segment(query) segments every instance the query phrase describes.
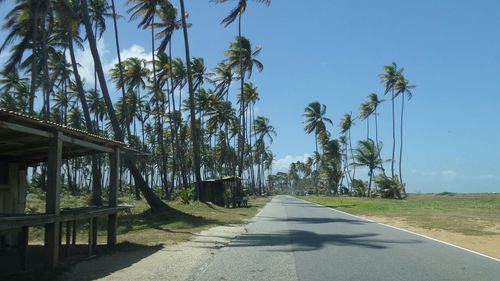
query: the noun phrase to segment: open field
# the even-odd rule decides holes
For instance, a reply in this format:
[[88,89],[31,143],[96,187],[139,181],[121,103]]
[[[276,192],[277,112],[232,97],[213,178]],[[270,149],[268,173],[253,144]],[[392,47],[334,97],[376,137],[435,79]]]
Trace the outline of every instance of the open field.
[[412,194],[405,200],[370,199],[353,197],[323,197],[309,196],[301,197],[302,199],[350,213],[363,216],[380,222],[404,228],[493,256],[500,258],[500,194],[457,194],[445,193],[443,194]]

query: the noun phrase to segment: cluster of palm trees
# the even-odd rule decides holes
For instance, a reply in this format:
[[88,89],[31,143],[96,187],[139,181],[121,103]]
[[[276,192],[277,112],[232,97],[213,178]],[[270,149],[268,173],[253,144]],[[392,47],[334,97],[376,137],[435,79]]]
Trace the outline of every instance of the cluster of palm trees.
[[[180,0],[180,11],[168,0],[127,0],[130,21],[137,20],[139,28],[151,31],[152,60],[133,57],[122,60],[120,54],[119,37],[115,4],[113,0],[17,0],[12,10],[7,14],[3,28],[9,33],[0,48],[0,53],[10,51],[8,60],[1,73],[0,88],[0,108],[27,114],[125,142],[143,154],[127,153],[124,158],[121,176],[123,185],[129,185],[138,199],[142,195],[154,210],[169,209],[157,194],[169,199],[175,190],[194,185],[197,197],[202,179],[233,175],[249,179],[250,192],[262,193],[265,183],[265,174],[271,171],[273,155],[268,147],[276,133],[268,118],[254,115],[254,107],[259,98],[258,86],[244,80],[251,77],[254,68],[261,72],[264,66],[257,58],[262,48],[252,46],[249,39],[241,36],[241,17],[246,7],[246,1],[240,0],[238,5],[222,23],[228,25],[238,18],[240,32],[225,53],[226,58],[211,71],[207,70],[203,58],[190,57],[187,16],[183,0]],[[75,194],[84,187],[92,191],[93,204],[99,205],[102,191],[107,179],[102,176],[108,164],[103,157],[93,156],[65,161],[65,181]],[[97,42],[107,29],[108,18],[113,22],[118,61],[109,73],[105,73],[97,47]],[[94,61],[95,85],[89,85],[81,78],[75,54],[76,49],[83,49],[86,38]],[[173,57],[171,40],[177,30],[182,31],[185,57]],[[44,166],[34,175],[35,181],[44,181]],[[239,94],[231,95],[233,81],[240,81]],[[114,84],[118,97],[112,100],[108,83]],[[39,106],[35,101],[40,95],[43,99]],[[233,106],[232,101],[239,103],[239,109]]]
[[[382,143],[379,139],[378,130],[378,120],[379,108],[383,101],[376,93],[369,94],[367,100],[360,105],[359,115],[353,117],[352,113],[345,113],[339,122],[340,136],[336,139],[332,139],[331,134],[327,129],[327,125],[333,125],[332,120],[326,117],[326,106],[316,102],[310,103],[305,109],[304,118],[305,132],[309,134],[313,133],[315,137],[315,152],[304,162],[299,161],[291,164],[288,173],[279,173],[271,177],[273,186],[280,188],[287,186],[294,192],[304,192],[311,188],[315,193],[334,194],[347,194],[370,197],[377,195],[387,198],[400,198],[404,197],[405,187],[402,176],[403,130],[404,105],[405,99],[411,99],[414,87],[403,74],[403,68],[399,68],[395,62],[390,65],[384,66],[384,72],[379,76],[384,86],[385,95],[390,95],[392,114],[392,158],[388,160],[391,164],[390,178],[386,173],[383,165],[386,161],[381,158]],[[357,119],[366,122],[366,139],[360,140],[355,148],[352,144],[351,131]],[[395,102],[398,98],[401,100],[399,152],[399,161],[396,161],[396,133]],[[368,181],[366,182],[356,177],[356,167],[368,168]],[[375,135],[374,140],[370,134],[370,120],[373,116],[375,127]],[[395,162],[399,163],[399,173],[395,172]],[[376,184],[377,192],[372,192],[372,182]],[[377,170],[382,172],[375,176]]]

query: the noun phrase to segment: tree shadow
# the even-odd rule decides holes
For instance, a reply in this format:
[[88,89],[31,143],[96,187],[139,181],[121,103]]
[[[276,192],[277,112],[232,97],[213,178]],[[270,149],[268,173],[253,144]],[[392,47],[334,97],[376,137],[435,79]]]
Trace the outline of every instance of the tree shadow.
[[[346,246],[351,246],[372,249],[384,249],[388,248],[393,244],[413,244],[420,243],[423,241],[411,239],[393,240],[388,239],[376,238],[379,234],[373,233],[351,234],[320,234],[308,231],[298,230],[293,230],[267,234],[260,233],[252,234],[245,234],[240,236],[232,242],[227,245],[228,248],[235,247],[279,247],[276,249],[267,249],[270,251],[312,251],[320,249],[328,245],[332,245],[341,247]],[[291,249],[282,249],[278,246],[292,246]]]
[[[70,272],[77,263],[87,263],[78,278],[80,280],[93,280],[104,277],[114,272],[130,266],[146,257],[151,255],[163,248],[162,244],[151,246],[142,245],[128,242],[124,242],[118,244],[111,248],[106,245],[100,245],[94,246],[93,256],[89,258],[87,245],[81,244],[71,245],[69,257],[65,253],[65,246],[61,246],[60,251],[60,264],[55,268],[46,268],[44,263],[45,261],[45,253],[43,245],[28,245],[28,266],[29,270],[21,271],[19,260],[19,252],[15,249],[2,253],[0,261],[0,280],[46,281],[60,280],[64,274]],[[106,268],[101,266],[99,270],[94,270],[93,264],[101,262],[101,259],[109,259],[106,263]],[[119,258],[115,257],[119,254]]]
[[281,218],[261,216],[258,218],[264,218],[264,219],[269,221],[286,222],[306,224],[317,224],[340,223],[346,223],[358,225],[362,225],[367,224],[372,222],[362,220],[352,219],[339,218],[335,218],[307,217],[293,217]]

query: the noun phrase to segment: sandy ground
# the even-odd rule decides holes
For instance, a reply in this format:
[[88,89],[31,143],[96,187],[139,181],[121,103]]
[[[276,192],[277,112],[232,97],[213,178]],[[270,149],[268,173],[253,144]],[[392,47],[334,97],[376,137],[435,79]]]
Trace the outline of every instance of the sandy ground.
[[[472,236],[443,230],[422,228],[413,226],[405,220],[385,217],[371,216],[362,215],[362,217],[378,222],[394,226],[414,232],[425,235],[429,237],[441,240],[458,246],[500,259],[500,231],[498,235],[492,235]],[[499,230],[500,226],[496,225],[489,230]]]
[[190,276],[193,270],[206,262],[220,248],[231,241],[230,240],[246,231],[244,225],[228,225],[226,226],[218,226],[202,232],[194,236],[190,241],[174,245],[168,245],[150,249],[127,252],[122,252],[82,262],[74,266],[71,272],[64,275],[63,280],[142,280],[185,280]]

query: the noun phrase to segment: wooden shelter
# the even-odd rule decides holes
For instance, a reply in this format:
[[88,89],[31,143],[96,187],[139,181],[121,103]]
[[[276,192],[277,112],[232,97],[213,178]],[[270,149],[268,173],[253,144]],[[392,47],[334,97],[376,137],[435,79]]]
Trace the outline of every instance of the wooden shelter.
[[210,202],[220,206],[227,206],[231,205],[234,207],[238,206],[245,205],[247,200],[245,195],[242,189],[241,180],[238,176],[228,176],[220,179],[210,179],[203,181],[200,194],[200,201],[205,202]]
[[[18,245],[21,251],[21,264],[24,269],[27,264],[27,257],[28,235],[29,227],[38,226],[44,226],[45,230],[44,252],[46,256],[45,260],[48,266],[54,266],[58,264],[64,224],[66,232],[66,252],[76,239],[76,222],[84,220],[89,221],[89,256],[92,252],[92,246],[96,244],[97,230],[96,225],[97,217],[107,216],[107,241],[108,245],[114,245],[116,241],[117,213],[131,207],[123,206],[117,206],[117,193],[121,150],[127,149],[124,143],[108,139],[79,130],[44,121],[18,113],[0,110],[0,237],[3,243],[13,243]],[[110,159],[109,192],[108,207],[90,207],[60,210],[61,175],[62,159],[94,154],[96,153],[107,153]],[[27,167],[41,162],[47,162],[46,208],[43,214],[25,214],[27,188]]]

